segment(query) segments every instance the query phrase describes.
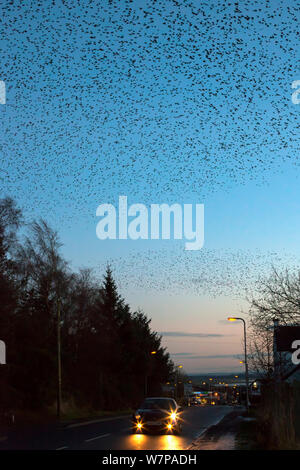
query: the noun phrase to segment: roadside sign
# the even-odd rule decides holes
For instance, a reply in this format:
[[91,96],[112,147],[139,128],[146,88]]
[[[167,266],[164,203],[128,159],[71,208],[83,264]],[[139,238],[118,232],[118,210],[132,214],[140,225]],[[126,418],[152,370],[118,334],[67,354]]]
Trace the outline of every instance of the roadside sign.
[[280,326],[275,329],[275,334],[276,348],[278,352],[293,352],[294,347],[293,346],[294,341],[299,340],[300,340],[300,326],[296,325],[298,326]]

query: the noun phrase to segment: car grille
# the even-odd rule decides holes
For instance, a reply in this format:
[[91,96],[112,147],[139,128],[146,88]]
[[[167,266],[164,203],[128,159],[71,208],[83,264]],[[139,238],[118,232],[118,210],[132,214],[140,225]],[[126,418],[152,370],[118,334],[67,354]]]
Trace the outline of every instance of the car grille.
[[164,419],[167,416],[164,413],[160,412],[150,412],[148,413],[144,413],[143,416],[144,420],[151,422],[152,421],[156,421]]

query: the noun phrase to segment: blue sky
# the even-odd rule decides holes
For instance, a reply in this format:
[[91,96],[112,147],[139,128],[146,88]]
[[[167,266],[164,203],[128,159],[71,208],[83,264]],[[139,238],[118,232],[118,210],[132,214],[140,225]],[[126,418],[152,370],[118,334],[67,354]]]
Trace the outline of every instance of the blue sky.
[[[294,1],[261,2],[127,1],[121,3],[113,1],[45,1],[40,5],[27,1],[17,4],[3,2],[1,14],[2,19],[0,80],[6,81],[7,103],[0,106],[1,129],[0,142],[1,194],[14,196],[28,218],[44,217],[58,230],[64,243],[63,251],[74,267],[91,266],[101,276],[107,261],[111,262],[123,295],[134,307],[141,306],[153,319],[153,326],[159,331],[218,334],[226,328],[226,336],[207,337],[165,336],[164,341],[172,353],[184,353],[184,367],[189,371],[230,370],[236,366],[236,360],[227,356],[238,354],[241,348],[239,328],[220,323],[229,310],[247,309],[245,289],[251,290],[258,276],[269,272],[271,264],[295,266],[299,261],[299,107],[291,102],[291,82],[300,78],[298,34],[299,14]],[[185,253],[182,241],[99,241],[96,237],[96,207],[105,202],[116,204],[119,195],[127,195],[130,203],[205,203],[205,246],[199,253]],[[189,354],[196,356],[226,356],[222,359],[189,358]]]

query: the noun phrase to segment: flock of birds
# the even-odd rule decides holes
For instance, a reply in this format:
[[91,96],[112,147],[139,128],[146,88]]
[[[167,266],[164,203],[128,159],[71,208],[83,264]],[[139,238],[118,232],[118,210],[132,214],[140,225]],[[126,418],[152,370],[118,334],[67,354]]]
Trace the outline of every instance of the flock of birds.
[[[266,1],[254,0],[237,1],[133,0],[54,0],[45,2],[26,0],[20,2],[8,1],[3,3],[1,17],[2,38],[1,79],[6,82],[7,104],[1,106],[0,167],[1,192],[14,196],[28,217],[44,217],[57,228],[72,229],[74,218],[93,230],[96,206],[104,202],[114,202],[121,193],[130,196],[132,202],[153,203],[195,200],[202,203],[215,192],[229,191],[232,187],[253,181],[259,185],[268,184],[269,179],[287,165],[299,166],[299,110],[291,102],[291,84],[299,70],[299,4],[293,0]],[[204,249],[192,259],[184,252],[171,253],[160,274],[161,286],[181,286],[226,291],[233,284],[232,273],[239,264],[246,278],[257,272],[257,254],[244,254],[218,255]],[[122,279],[142,276],[147,270],[149,286],[161,266],[161,254],[159,250],[124,256],[114,264]]]
[[[195,295],[213,298],[229,297],[233,300],[238,301],[252,298],[259,290],[260,280],[269,276],[272,266],[283,267],[287,265],[293,270],[297,268],[297,261],[291,253],[287,252],[281,254],[269,250],[265,251],[260,249],[203,249],[197,252],[183,252],[180,246],[174,246],[170,249],[131,250],[127,256],[117,256],[109,258],[109,262],[119,282],[119,286],[123,292],[129,292],[133,299],[138,292],[140,296],[146,291],[150,297],[168,292],[168,296]],[[103,264],[96,267],[101,273],[103,270]]]

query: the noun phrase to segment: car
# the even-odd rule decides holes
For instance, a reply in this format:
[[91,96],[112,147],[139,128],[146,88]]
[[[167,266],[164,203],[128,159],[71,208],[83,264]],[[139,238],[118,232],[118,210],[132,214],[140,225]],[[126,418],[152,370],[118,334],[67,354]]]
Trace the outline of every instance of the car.
[[133,430],[136,433],[140,433],[154,431],[161,431],[169,433],[179,434],[182,429],[182,408],[178,405],[174,399],[166,397],[150,397],[145,399],[132,416]]
[[196,396],[192,396],[190,400],[191,407],[192,405],[196,405],[200,404],[198,398]]

